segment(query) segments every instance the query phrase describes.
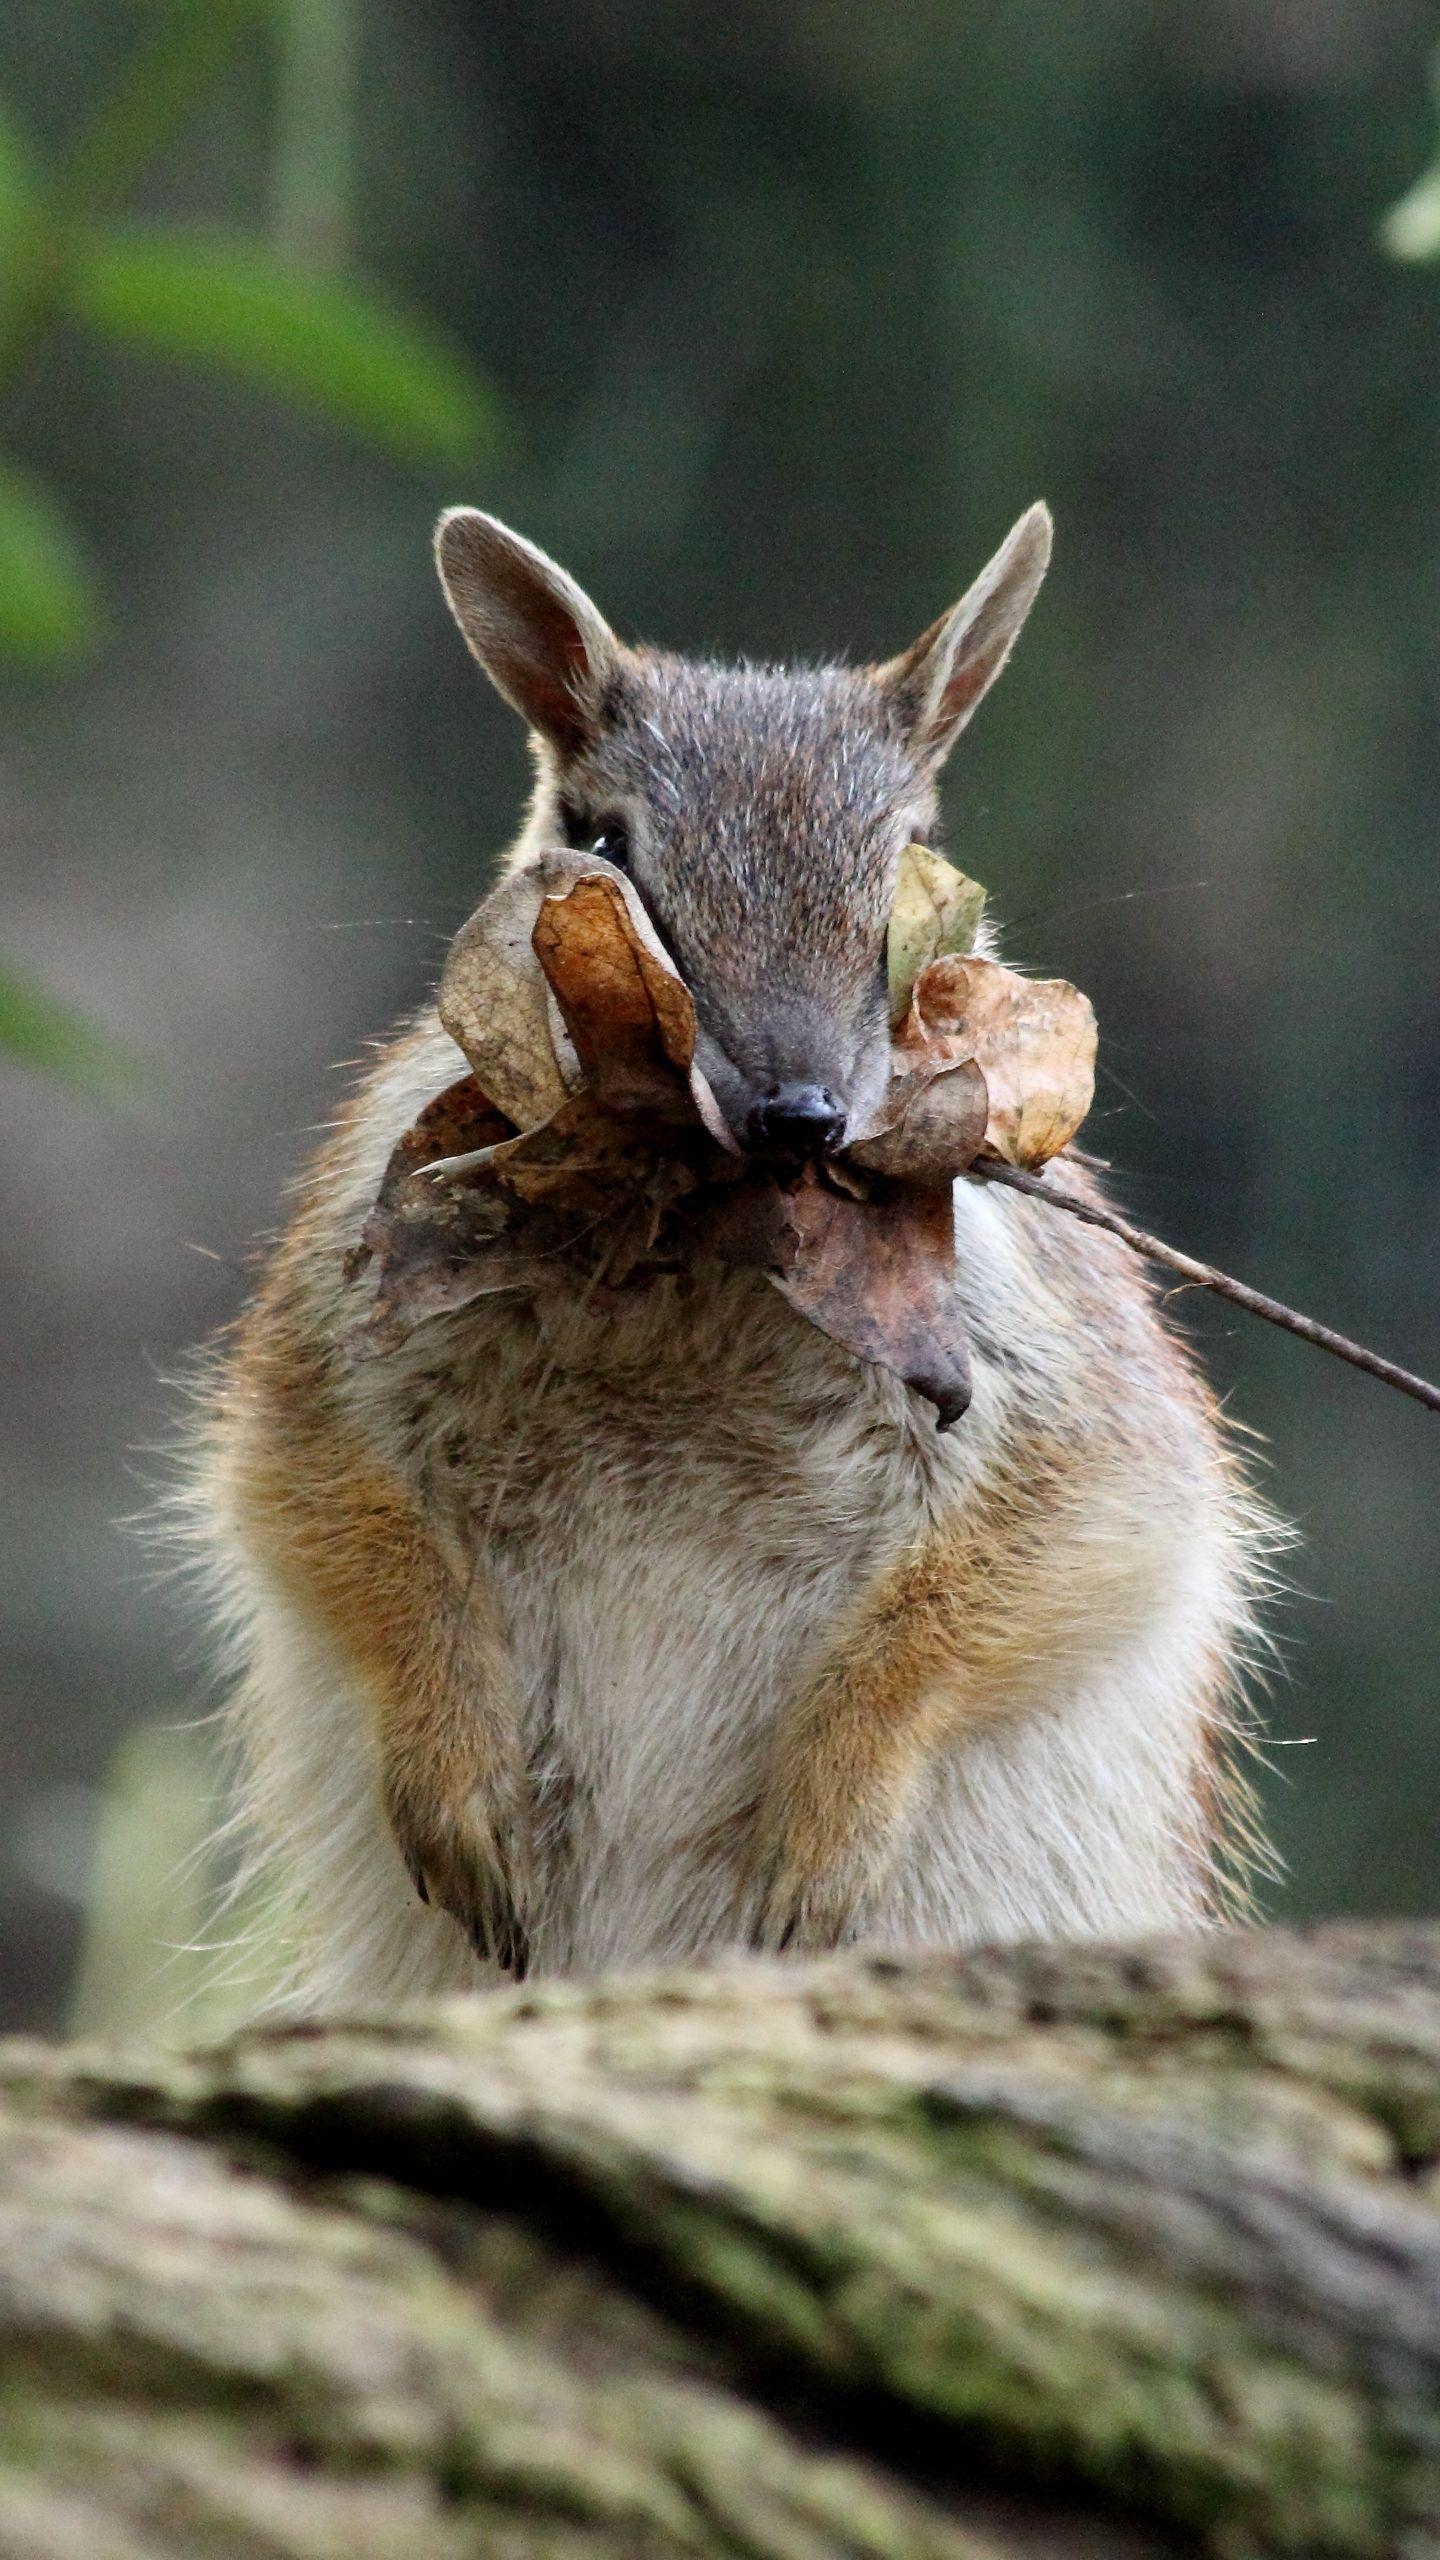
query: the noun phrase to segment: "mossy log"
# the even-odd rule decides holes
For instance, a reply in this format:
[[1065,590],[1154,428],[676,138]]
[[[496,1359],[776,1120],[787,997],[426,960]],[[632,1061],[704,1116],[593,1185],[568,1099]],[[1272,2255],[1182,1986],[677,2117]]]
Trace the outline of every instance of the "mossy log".
[[190,2057],[15,2045],[0,2049],[0,2554],[38,2560],[602,2560],[981,2560],[988,2554],[1440,2555],[1440,1928],[1231,1935],[1118,1950],[1064,1949],[763,1966],[502,1993],[367,2022],[257,2030]]

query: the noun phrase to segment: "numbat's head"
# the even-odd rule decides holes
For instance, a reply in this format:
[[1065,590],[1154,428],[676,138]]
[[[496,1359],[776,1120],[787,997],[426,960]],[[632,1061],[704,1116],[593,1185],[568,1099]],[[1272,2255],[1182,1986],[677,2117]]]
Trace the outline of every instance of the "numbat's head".
[[964,598],[901,656],[879,667],[795,671],[699,663],[622,643],[577,584],[538,549],[484,514],[459,508],[441,518],[436,551],[444,590],[472,652],[535,735],[540,780],[525,843],[593,850],[627,871],[692,990],[700,1023],[700,1062],[734,1132],[752,1148],[794,1154],[838,1147],[885,1085],[889,1047],[884,943],[900,850],[927,837],[936,817],[935,779],[957,735],[1004,664],[1049,563],[1051,518],[1039,503],[1027,511]]

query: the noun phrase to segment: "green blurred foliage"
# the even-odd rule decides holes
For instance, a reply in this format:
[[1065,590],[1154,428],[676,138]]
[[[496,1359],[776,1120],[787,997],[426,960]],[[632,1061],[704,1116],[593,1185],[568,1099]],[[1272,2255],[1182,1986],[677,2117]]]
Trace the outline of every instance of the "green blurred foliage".
[[[493,443],[494,408],[474,365],[430,325],[351,280],[305,273],[258,239],[219,236],[202,229],[87,220],[144,175],[145,164],[254,18],[306,19],[305,0],[264,9],[175,0],[170,23],[126,65],[59,169],[51,173],[0,99],[0,397],[27,363],[36,337],[61,319],[159,357],[227,370],[409,464],[476,465]],[[0,457],[0,656],[36,670],[59,666],[93,647],[105,626],[92,561],[65,505],[45,476]],[[124,1080],[118,1054],[70,1012],[0,964],[0,1050],[102,1094]]]
[[[122,220],[126,194],[145,177],[147,162],[222,69],[233,46],[256,25],[284,36],[312,13],[306,0],[172,0],[158,31],[125,63],[68,150],[51,170],[0,100],[0,396],[27,362],[37,337],[62,318],[105,338],[174,360],[231,371],[409,464],[475,465],[493,441],[494,409],[474,364],[433,326],[353,280],[306,272],[256,238],[222,236],[197,226],[139,226]],[[59,499],[37,475],[0,461],[0,653],[36,666],[69,658],[92,643],[102,626],[89,563]],[[331,17],[347,0],[327,0]]]
[[52,995],[35,977],[0,958],[0,1050],[25,1066],[55,1078],[77,1090],[111,1103],[132,1100],[143,1087],[137,1062],[123,1046],[110,1040],[81,1014]]
[[[1384,217],[1379,230],[1383,246],[1396,258],[1409,263],[1426,263],[1440,256],[1440,143],[1434,160]],[[1440,50],[1431,60],[1429,91],[1440,115]]]
[[257,241],[134,227],[96,243],[77,257],[64,302],[69,313],[96,331],[165,357],[223,368],[372,442],[402,462],[474,468],[492,443],[492,407],[471,365],[425,324],[340,281],[299,273]]
[[0,458],[0,654],[30,665],[43,666],[87,649],[99,635],[101,620],[89,558],[79,534],[54,490],[36,473]]
[[76,2036],[151,2036],[169,2029],[194,2040],[223,2031],[235,2018],[212,1987],[224,1964],[201,1950],[215,1936],[213,1877],[205,1851],[220,1806],[216,1768],[202,1736],[177,1728],[145,1726],[128,1735],[109,1768],[92,1850],[84,1926],[66,2026]]
[[0,99],[0,257],[8,267],[12,266],[22,229],[33,215],[39,191],[34,160],[24,132]]

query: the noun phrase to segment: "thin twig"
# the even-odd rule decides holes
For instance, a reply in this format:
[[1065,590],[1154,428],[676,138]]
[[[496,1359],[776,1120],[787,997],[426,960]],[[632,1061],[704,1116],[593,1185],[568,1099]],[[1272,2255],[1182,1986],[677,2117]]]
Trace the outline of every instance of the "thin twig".
[[1064,1211],[1119,1238],[1136,1253],[1159,1264],[1190,1283],[1219,1294],[1376,1377],[1436,1411],[1440,1411],[1440,1388],[1350,1339],[1214,1268],[1177,1250],[1108,1209],[1090,1203],[1036,1175],[987,1158],[970,1167],[970,1178],[998,1183]]

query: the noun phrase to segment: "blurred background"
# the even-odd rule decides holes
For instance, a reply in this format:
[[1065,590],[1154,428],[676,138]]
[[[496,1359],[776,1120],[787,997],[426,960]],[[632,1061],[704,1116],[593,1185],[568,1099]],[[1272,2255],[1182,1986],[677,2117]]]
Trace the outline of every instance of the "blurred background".
[[[426,557],[438,505],[478,500],[556,551],[627,634],[721,652],[890,654],[950,602],[1037,493],[1056,510],[1057,565],[1015,662],[951,769],[949,848],[1013,924],[1009,949],[1093,993],[1106,1071],[1093,1130],[1133,1211],[1170,1238],[1434,1375],[1440,1368],[1440,886],[1440,311],[1433,0],[895,0],[879,11],[836,0],[557,0],[527,11],[474,0],[10,0],[0,95],[0,1007],[5,1279],[0,2024],[146,2021],[158,2001],[146,1939],[185,1938],[195,1890],[162,1883],[205,1819],[205,1739],[165,1733],[205,1707],[203,1649],[127,1527],[177,1425],[176,1372],[241,1300],[249,1256],[361,1044],[422,995],[518,817],[523,741],[461,651]],[[1422,1410],[1259,1324],[1185,1302],[1232,1412],[1261,1436],[1269,1494],[1302,1528],[1263,1793],[1289,1875],[1267,1898],[1277,1916],[1434,1909],[1440,1635],[1440,1427]]]

